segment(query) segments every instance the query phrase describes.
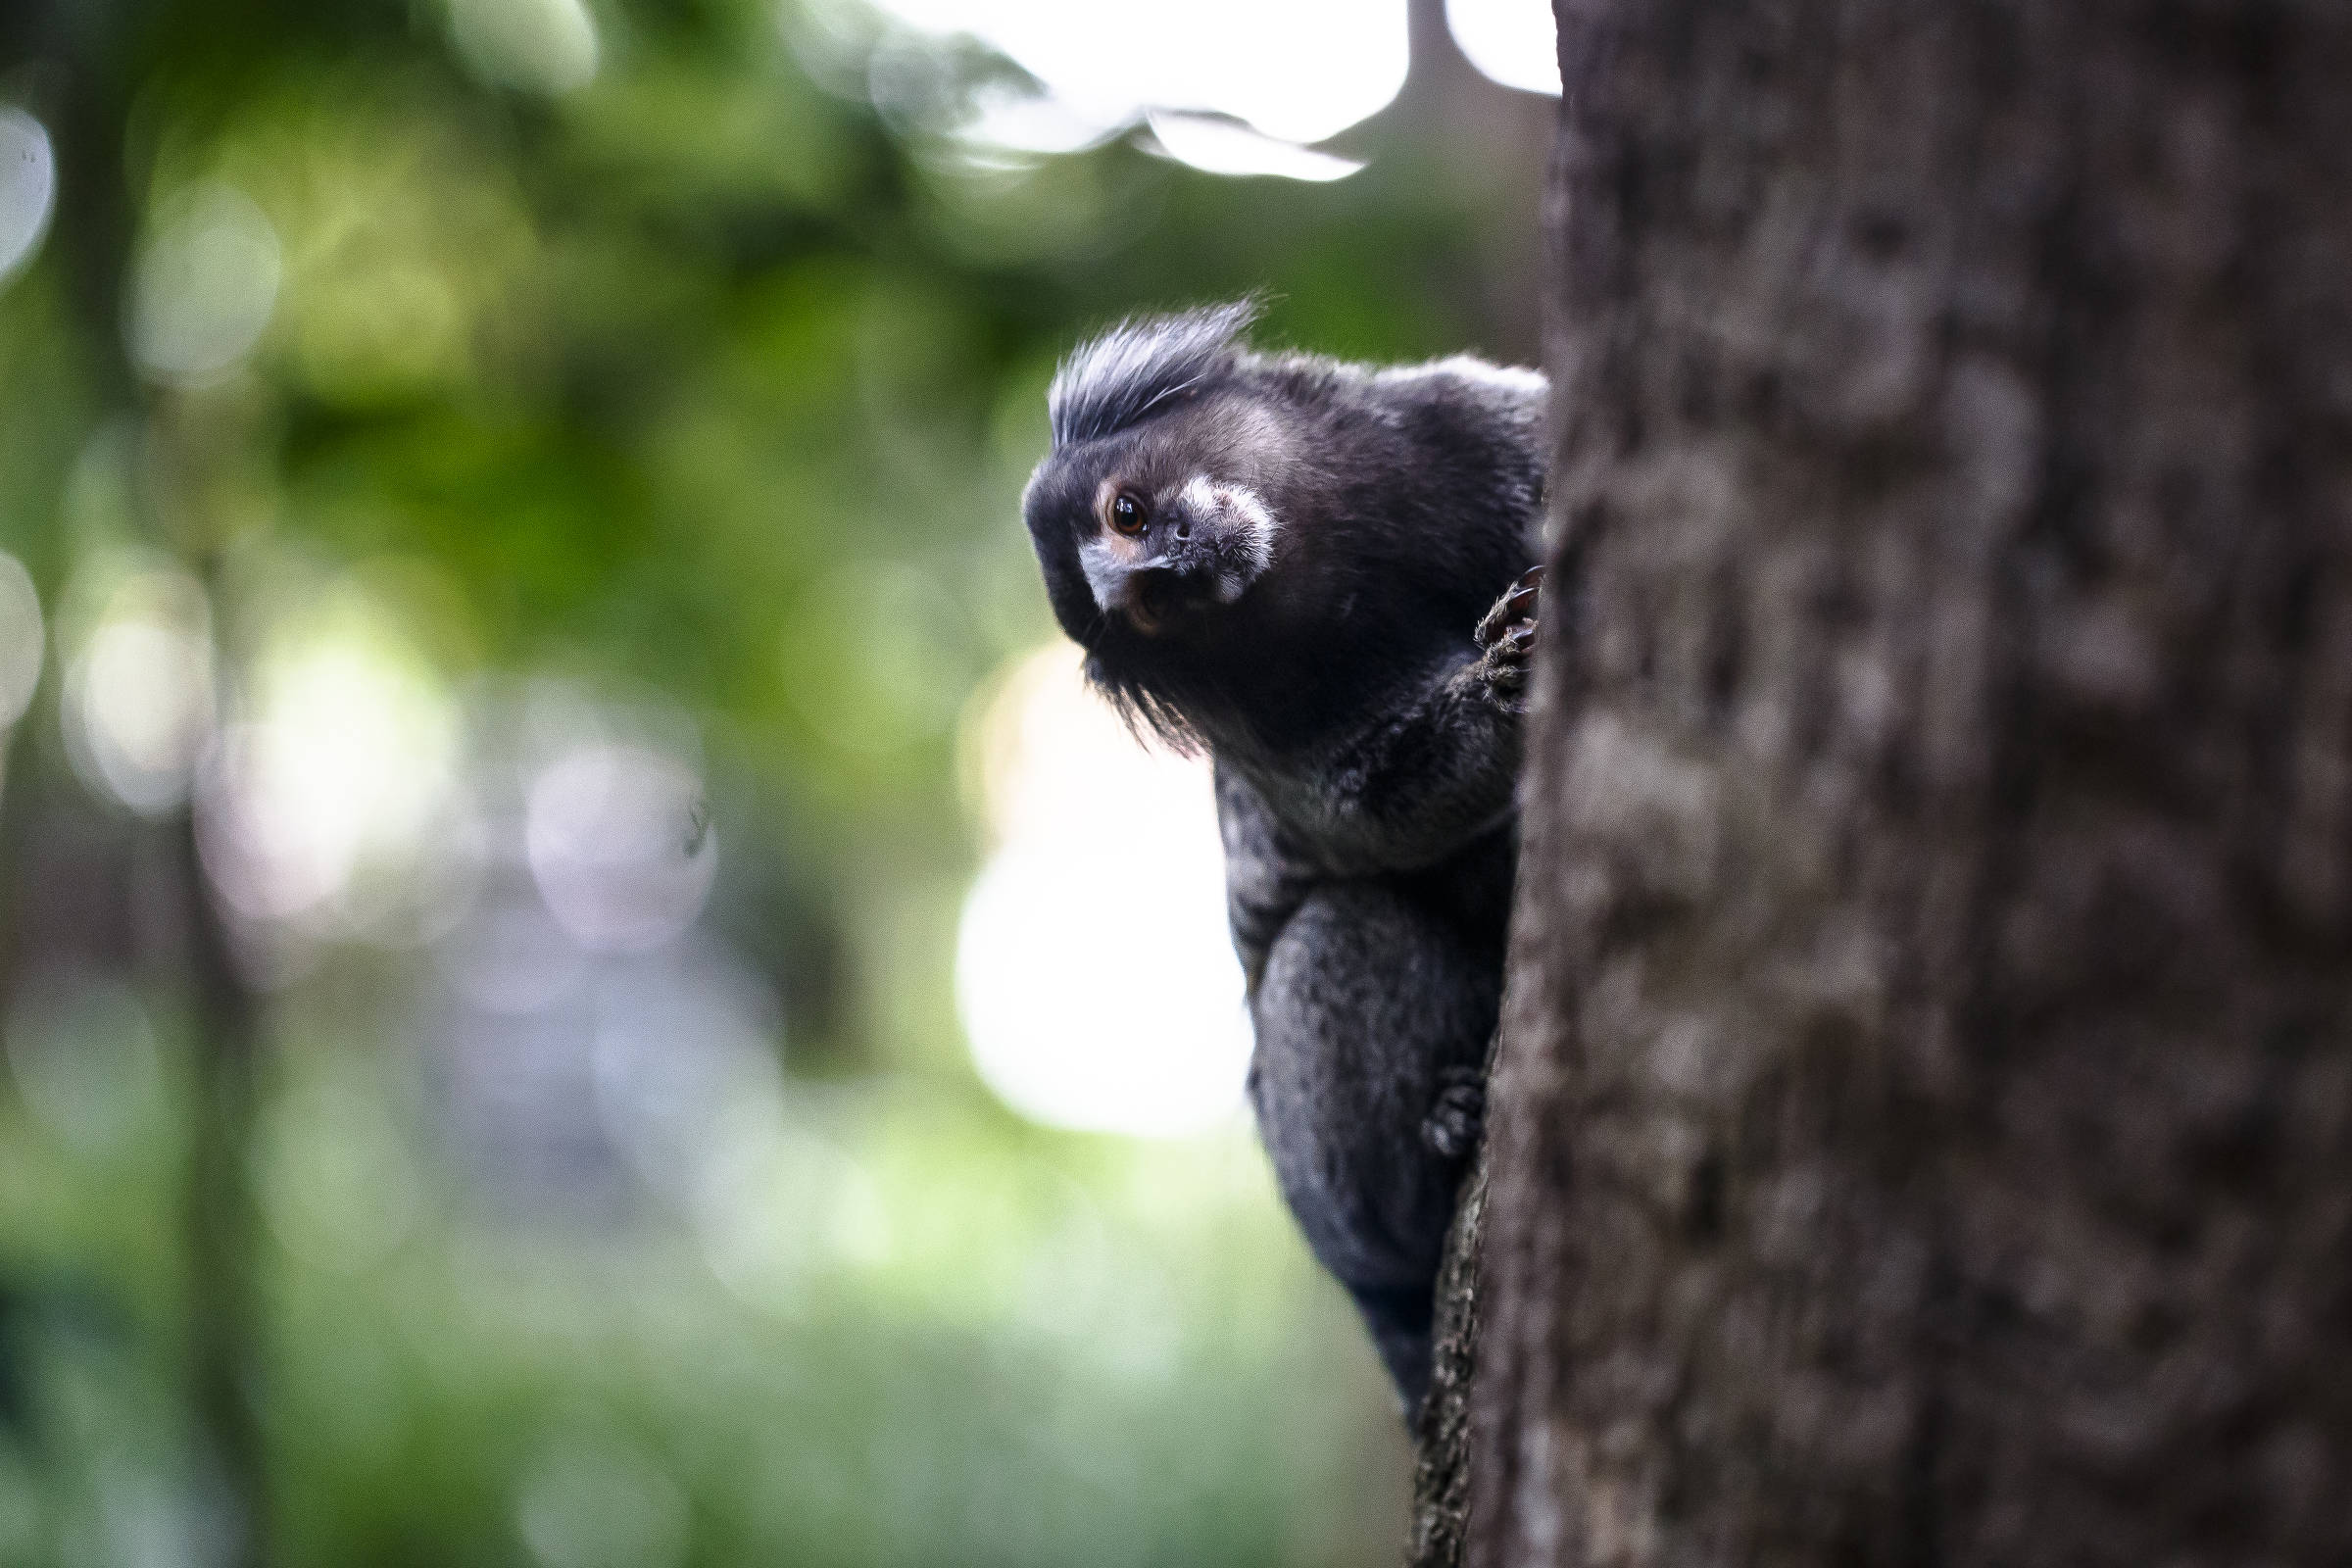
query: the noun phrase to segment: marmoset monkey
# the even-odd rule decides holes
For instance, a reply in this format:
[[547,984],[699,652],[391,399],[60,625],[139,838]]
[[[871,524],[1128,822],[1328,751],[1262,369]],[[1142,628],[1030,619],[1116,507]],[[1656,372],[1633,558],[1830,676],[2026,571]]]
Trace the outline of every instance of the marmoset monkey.
[[1241,341],[1256,308],[1244,302],[1122,323],[1071,354],[1050,386],[1052,448],[1028,483],[1023,510],[1057,621],[1086,650],[1089,679],[1139,726],[1211,755],[1227,866],[1229,913],[1256,1035],[1250,1093],[1280,1187],[1316,1256],[1354,1298],[1409,1413],[1417,1410],[1429,1378],[1434,1283],[1460,1178],[1481,1131],[1484,1060],[1497,1015],[1516,846],[1515,790],[1537,594],[1547,384],[1540,374],[1460,357],[1410,368],[1370,368],[1303,354],[1260,355]]

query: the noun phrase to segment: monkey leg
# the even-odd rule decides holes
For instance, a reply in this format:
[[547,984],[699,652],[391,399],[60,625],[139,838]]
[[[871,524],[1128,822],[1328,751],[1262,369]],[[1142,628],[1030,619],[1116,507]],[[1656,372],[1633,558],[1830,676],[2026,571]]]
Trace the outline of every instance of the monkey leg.
[[1272,944],[1251,1006],[1257,1034],[1250,1087],[1261,1133],[1284,1195],[1319,1261],[1352,1294],[1407,1408],[1416,1406],[1427,1383],[1433,1286],[1473,1129],[1464,1083],[1474,1084],[1497,1012],[1500,977],[1492,958],[1474,954],[1447,925],[1385,881],[1365,880],[1328,884],[1308,896]]

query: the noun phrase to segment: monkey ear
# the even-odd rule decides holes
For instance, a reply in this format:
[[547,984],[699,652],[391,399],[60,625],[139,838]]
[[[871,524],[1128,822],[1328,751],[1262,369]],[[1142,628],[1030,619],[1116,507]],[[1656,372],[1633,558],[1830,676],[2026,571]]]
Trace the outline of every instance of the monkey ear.
[[1171,315],[1126,319],[1075,350],[1057,370],[1048,394],[1053,439],[1056,448],[1112,434],[1135,425],[1162,406],[1187,395],[1195,395],[1236,368],[1245,351],[1238,340],[1263,310],[1259,297],[1252,297]]

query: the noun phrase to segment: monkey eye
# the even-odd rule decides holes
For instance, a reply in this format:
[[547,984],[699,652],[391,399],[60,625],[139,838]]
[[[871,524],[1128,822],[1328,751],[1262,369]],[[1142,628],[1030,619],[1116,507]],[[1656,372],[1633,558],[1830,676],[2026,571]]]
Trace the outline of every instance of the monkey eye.
[[1148,518],[1148,512],[1144,503],[1130,492],[1121,492],[1112,500],[1109,510],[1110,526],[1119,533],[1132,536],[1143,532]]

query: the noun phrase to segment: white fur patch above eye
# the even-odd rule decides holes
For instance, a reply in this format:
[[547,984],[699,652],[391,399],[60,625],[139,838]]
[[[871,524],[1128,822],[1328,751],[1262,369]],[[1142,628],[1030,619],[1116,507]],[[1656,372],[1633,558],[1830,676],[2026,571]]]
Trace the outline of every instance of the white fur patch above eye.
[[1225,525],[1220,531],[1221,552],[1228,564],[1218,576],[1219,599],[1228,604],[1236,600],[1271,562],[1277,525],[1274,515],[1259,495],[1249,487],[1213,481],[1203,474],[1190,479],[1180,494],[1180,501],[1205,519],[1214,517]]

